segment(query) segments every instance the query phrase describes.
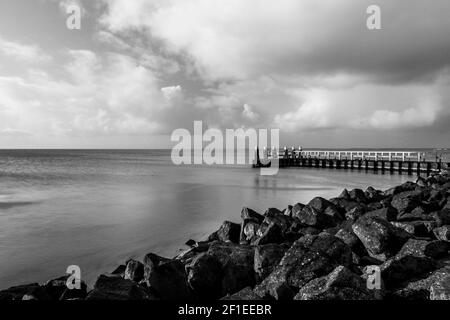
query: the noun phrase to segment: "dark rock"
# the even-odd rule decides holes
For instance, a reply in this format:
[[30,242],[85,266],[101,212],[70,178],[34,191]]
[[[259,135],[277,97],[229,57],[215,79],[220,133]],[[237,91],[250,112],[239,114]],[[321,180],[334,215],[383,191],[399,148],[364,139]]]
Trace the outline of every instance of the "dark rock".
[[258,231],[256,240],[251,243],[254,245],[261,245],[273,243],[281,243],[284,241],[283,232],[280,226],[273,222],[268,225],[263,224]]
[[336,267],[340,265],[349,266],[352,262],[352,253],[350,248],[338,238],[323,233],[317,236],[305,236],[296,241],[286,253],[274,271],[255,288],[255,293],[263,298],[269,296],[279,300],[292,299],[296,292],[308,282],[315,278],[323,276],[329,273]]
[[386,207],[384,208],[372,211],[366,213],[365,217],[378,217],[388,221],[395,221],[398,214],[397,210],[392,207]]
[[378,217],[364,216],[354,223],[352,227],[353,232],[355,233],[364,245],[370,255],[378,259],[384,260],[396,254],[403,244],[407,241],[410,236],[408,233],[401,229],[395,227],[387,221]]
[[338,208],[332,203],[329,201],[321,197],[316,197],[309,202],[308,205],[309,206],[326,215],[332,218],[332,222],[338,223],[339,222],[343,220],[343,218],[339,212]]
[[225,296],[220,300],[236,300],[234,301],[240,300],[244,300],[248,301],[253,300],[262,300],[261,296],[260,298],[256,293],[255,294],[251,287],[247,287],[234,294]]
[[367,288],[365,281],[360,277],[352,272],[347,268],[343,266],[338,266],[335,270],[328,275],[323,277],[314,279],[301,288],[298,294],[293,298],[296,300],[373,300],[375,297]]
[[450,225],[450,209],[447,209],[447,208],[440,211],[432,213],[431,215],[434,220],[435,221],[436,221],[438,227],[440,227],[446,225]]
[[384,197],[383,192],[372,187],[368,187],[364,193],[365,197],[366,198],[368,202],[377,202],[381,201]]
[[334,204],[339,211],[343,214],[344,214],[348,212],[356,207],[361,207],[365,209],[366,207],[365,205],[356,201],[340,198],[332,198],[331,200],[330,198],[330,202]]
[[191,264],[186,267],[188,274],[187,280],[189,285],[193,290],[196,295],[203,299],[213,299],[221,297],[221,273],[222,267],[219,261],[214,257],[205,253],[203,253],[196,257]]
[[422,177],[418,177],[416,181],[416,184],[420,187],[427,187],[428,185],[427,186],[427,181]]
[[413,239],[409,239],[404,245],[400,251],[398,255],[410,255],[418,257],[429,257],[435,259],[439,258],[439,257],[447,255],[450,248],[450,244],[445,241],[439,241],[441,240],[433,241],[429,241]]
[[125,272],[126,268],[126,265],[119,265],[116,269],[111,272],[112,275],[118,275],[122,277],[124,277]]
[[341,229],[337,232],[335,236],[340,239],[347,245],[351,248],[351,250],[360,256],[363,256],[367,254],[367,252],[359,238],[358,238],[351,229]]
[[2,291],[0,291],[0,301],[4,301],[21,300],[27,295],[26,299],[41,300],[50,300],[53,298],[46,292],[45,288],[36,283],[31,284],[16,286],[10,288]]
[[288,206],[283,212],[284,215],[290,217],[292,217],[292,212],[293,206],[289,205]]
[[431,234],[430,229],[429,229],[424,221],[413,221],[411,222],[391,222],[391,224],[398,228],[400,228],[404,230],[412,235],[419,237],[429,237]]
[[342,220],[339,213],[334,207],[327,207],[322,211],[318,210],[317,207],[321,207],[316,204],[316,206],[311,206],[308,204],[297,214],[295,216],[299,221],[301,223],[305,225],[313,227],[320,228],[332,227],[338,225]]
[[278,264],[284,255],[288,248],[286,245],[270,244],[266,244],[268,245],[257,246],[255,250],[254,263],[254,267],[255,273],[257,277],[257,282],[259,282],[268,276],[274,269]]
[[54,279],[47,281],[43,286],[47,294],[51,296],[52,300],[61,300],[78,299],[82,299],[86,298],[87,294],[87,286],[84,281],[80,281],[80,289],[73,288],[72,290],[67,287],[67,280],[69,279],[69,275],[64,275],[64,276]]
[[124,274],[124,278],[127,279],[137,282],[141,281],[144,277],[144,265],[140,262],[132,259],[127,262],[126,269]]
[[86,300],[151,300],[156,299],[146,291],[145,288],[134,282],[117,276],[107,275],[100,275],[97,279],[94,285],[94,288],[87,296]]
[[239,243],[240,237],[241,225],[239,224],[228,221],[225,221],[217,232],[215,236],[207,240],[218,240],[224,242],[226,242]]
[[450,241],[450,226],[448,225],[444,225],[446,226],[439,227],[434,229],[433,232],[437,239],[446,241]]
[[179,260],[173,260],[161,257],[151,253],[144,256],[144,279],[148,286],[157,296],[163,300],[191,300],[191,292],[187,284],[187,277],[183,263]]
[[450,300],[450,275],[447,276],[433,283],[430,288],[430,300]]
[[428,215],[424,209],[420,206],[412,210],[411,212],[400,215],[397,218],[398,221],[403,222],[426,220],[430,220],[433,218],[432,217]]
[[349,192],[350,199],[355,201],[365,203],[367,200],[366,196],[363,190],[359,189],[354,189],[350,191]]
[[191,239],[189,240],[184,244],[190,247],[195,247],[197,244],[198,243],[194,240]]
[[243,228],[241,232],[241,237],[240,242],[246,242],[244,243],[250,242],[256,240],[257,237],[257,233],[260,228],[260,224],[256,222],[249,220],[247,220],[242,224]]
[[361,207],[356,207],[345,213],[345,216],[346,220],[355,221],[363,215],[364,215],[365,211],[365,209]]
[[303,209],[305,206],[305,205],[301,203],[298,203],[294,205],[291,212],[291,217],[295,218],[299,218],[298,217],[300,213]]
[[241,216],[242,220],[252,220],[258,223],[260,223],[264,220],[264,216],[249,208],[244,207],[241,212]]
[[249,246],[242,246],[223,243],[215,243],[217,244],[212,244],[207,253],[211,256],[218,260],[221,266],[221,296],[234,293],[248,286],[254,287],[255,283],[254,260],[255,249]]
[[398,210],[398,214],[397,218],[400,219],[404,214],[409,213],[413,210],[420,205],[420,199],[421,201],[420,193],[415,191],[404,191],[394,196],[391,202],[392,207],[393,207]]

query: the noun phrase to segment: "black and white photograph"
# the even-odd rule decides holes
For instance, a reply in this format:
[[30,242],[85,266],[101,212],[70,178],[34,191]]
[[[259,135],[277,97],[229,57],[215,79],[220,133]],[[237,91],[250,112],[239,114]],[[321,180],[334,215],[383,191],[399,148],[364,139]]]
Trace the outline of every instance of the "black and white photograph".
[[139,301],[139,305],[167,306],[166,314],[188,319],[247,318],[262,319],[275,316],[284,302],[292,311],[312,302],[318,309],[322,304],[345,300],[383,304],[396,301],[450,300],[450,0],[435,0],[0,0],[0,306],[13,303],[17,306],[57,303],[83,305],[103,301]]

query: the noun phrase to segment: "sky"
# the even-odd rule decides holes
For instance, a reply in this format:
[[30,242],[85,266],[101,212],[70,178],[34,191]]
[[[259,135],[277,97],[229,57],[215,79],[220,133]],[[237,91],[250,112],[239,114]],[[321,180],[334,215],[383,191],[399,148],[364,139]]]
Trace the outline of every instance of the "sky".
[[[232,129],[249,128],[280,129],[281,144],[308,147],[376,147],[381,148],[450,147],[450,0],[350,0],[346,1],[324,0],[78,0],[0,0],[0,148],[169,148],[176,144],[169,138],[175,129],[185,128],[192,132],[194,121],[202,120],[204,128]],[[81,8],[81,30],[71,30],[66,27],[67,9],[73,3]],[[368,30],[366,23],[368,17],[367,6],[377,4],[381,10],[381,30]]]

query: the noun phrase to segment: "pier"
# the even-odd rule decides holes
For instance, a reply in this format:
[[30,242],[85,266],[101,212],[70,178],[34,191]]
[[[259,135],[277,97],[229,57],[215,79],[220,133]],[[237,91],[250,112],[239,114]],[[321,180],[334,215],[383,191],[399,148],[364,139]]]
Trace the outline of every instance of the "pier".
[[414,151],[375,151],[347,150],[343,151],[331,150],[305,150],[285,147],[284,149],[263,149],[262,154],[256,149],[255,161],[253,165],[254,168],[270,167],[275,159],[277,160],[280,168],[293,167],[327,168],[334,169],[367,170],[386,172],[415,174],[438,172],[444,169],[450,168],[450,159],[445,159],[440,155]]

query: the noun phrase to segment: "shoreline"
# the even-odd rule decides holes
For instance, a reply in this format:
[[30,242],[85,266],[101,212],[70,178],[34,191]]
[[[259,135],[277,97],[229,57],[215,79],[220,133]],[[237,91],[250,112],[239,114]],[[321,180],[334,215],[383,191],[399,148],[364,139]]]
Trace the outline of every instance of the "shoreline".
[[307,204],[296,203],[283,210],[269,208],[263,215],[248,208],[242,208],[240,224],[227,221],[205,241],[190,240],[185,243],[190,248],[173,258],[165,258],[152,253],[146,254],[142,261],[130,259],[111,272],[100,275],[90,291],[83,281],[78,289],[68,289],[66,285],[68,274],[41,284],[35,283],[16,286],[0,291],[0,300],[168,300],[191,301],[226,299],[235,300],[258,300],[265,299],[288,300],[397,300],[450,299],[450,177],[447,170],[424,179],[420,177],[414,182],[409,182],[383,191],[372,188],[345,190],[337,198],[327,199],[316,197]]

